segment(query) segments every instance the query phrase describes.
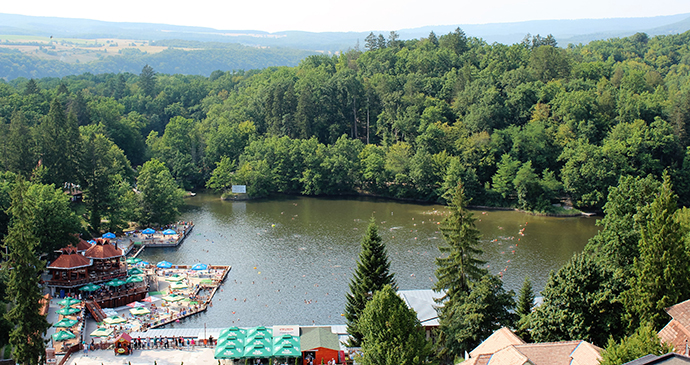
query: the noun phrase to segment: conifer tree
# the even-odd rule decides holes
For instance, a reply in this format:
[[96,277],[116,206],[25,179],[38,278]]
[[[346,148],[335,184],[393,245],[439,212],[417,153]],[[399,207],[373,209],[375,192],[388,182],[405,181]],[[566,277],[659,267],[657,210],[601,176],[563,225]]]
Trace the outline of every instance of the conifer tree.
[[445,290],[445,294],[440,301],[448,300],[452,301],[468,293],[470,282],[479,280],[487,271],[481,267],[486,263],[478,258],[482,253],[479,244],[480,233],[475,224],[473,214],[465,209],[466,204],[463,187],[459,182],[449,206],[451,214],[442,221],[440,229],[446,244],[438,248],[443,253],[447,253],[448,257],[440,257],[436,259],[437,268],[436,275],[438,280],[433,289],[439,291]]
[[13,303],[13,308],[4,316],[15,326],[10,335],[10,344],[14,345],[13,356],[19,364],[40,364],[45,356],[45,346],[42,336],[50,326],[45,316],[39,315],[41,294],[39,285],[40,273],[45,264],[37,258],[35,251],[38,241],[34,236],[31,225],[32,217],[32,201],[27,197],[28,186],[20,176],[11,194],[12,202],[10,209],[12,220],[8,234],[4,241],[7,251],[4,269],[8,272],[7,291],[7,300]]
[[407,306],[390,285],[386,285],[374,294],[372,300],[368,302],[361,316],[359,327],[363,334],[362,348],[363,352],[362,365],[385,365],[389,364],[404,365],[413,365],[425,363],[430,353],[430,344],[426,341],[424,332],[415,312]]
[[690,293],[690,283],[686,280],[690,274],[688,263],[690,259],[684,244],[684,231],[677,217],[677,196],[673,193],[669,175],[665,173],[660,193],[654,201],[642,211],[647,220],[640,228],[639,252],[640,256],[634,263],[634,276],[629,290],[624,297],[631,325],[635,326],[637,320],[641,323],[651,323],[655,329],[661,329],[668,319],[664,309],[686,299]]
[[524,340],[529,342],[531,338],[529,330],[530,324],[530,316],[534,303],[535,297],[530,279],[526,276],[523,285],[518,295],[518,299],[516,309],[516,313],[519,318],[517,325],[517,329],[516,334]]
[[378,228],[372,216],[363,240],[356,271],[349,285],[350,291],[347,297],[347,301],[345,311],[345,315],[347,322],[348,333],[351,335],[350,346],[355,347],[360,347],[363,336],[362,332],[358,329],[358,321],[367,303],[376,291],[380,290],[386,285],[390,285],[395,288],[396,286],[394,276],[390,271],[390,263],[385,246],[382,242],[382,240],[378,233]]

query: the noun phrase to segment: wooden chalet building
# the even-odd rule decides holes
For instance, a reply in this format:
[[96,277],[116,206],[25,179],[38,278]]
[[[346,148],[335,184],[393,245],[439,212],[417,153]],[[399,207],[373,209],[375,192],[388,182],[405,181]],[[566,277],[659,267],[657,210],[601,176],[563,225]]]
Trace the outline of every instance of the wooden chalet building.
[[[69,246],[61,250],[62,254],[47,267],[49,278],[47,283],[52,295],[62,292],[74,292],[80,287],[90,283],[99,284],[117,278],[127,277],[127,267],[123,260],[124,256],[123,252],[108,241],[103,239],[98,239],[94,245],[90,245],[81,239],[77,247]],[[79,253],[80,249],[84,250],[83,254]],[[88,249],[84,244],[89,245]]]

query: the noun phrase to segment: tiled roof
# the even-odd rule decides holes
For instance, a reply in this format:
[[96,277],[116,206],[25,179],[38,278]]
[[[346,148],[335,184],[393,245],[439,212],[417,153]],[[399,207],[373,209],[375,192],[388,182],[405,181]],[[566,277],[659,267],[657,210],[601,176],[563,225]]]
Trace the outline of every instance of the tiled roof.
[[527,344],[506,327],[496,331],[470,353],[471,358],[466,363],[470,365],[523,365],[527,364],[534,365],[599,365],[600,355],[601,349],[585,341],[575,341],[544,343]]
[[470,357],[476,357],[482,354],[492,354],[502,349],[511,345],[515,345],[524,344],[525,342],[507,328],[504,327],[496,331],[478,346],[470,352]]
[[684,326],[678,321],[674,318],[658,333],[658,337],[663,341],[673,346],[674,350],[679,353],[684,353],[686,345],[690,339],[690,333],[687,327]]
[[676,304],[668,308],[666,308],[666,312],[674,319],[678,321],[681,325],[687,328],[690,328],[690,300],[686,300],[686,301]]
[[123,256],[122,250],[117,248],[111,244],[108,239],[97,239],[96,244],[91,246],[83,255],[89,258],[101,259],[105,259],[119,257]]
[[[526,357],[529,361],[535,365],[569,365],[571,361],[571,355],[581,341],[570,341],[566,342],[540,343],[519,345],[513,347]],[[598,360],[591,364],[598,364]]]
[[92,261],[78,253],[77,254],[76,248],[70,245],[62,249],[62,254],[46,268],[51,269],[72,269],[90,266]]
[[76,247],[77,249],[77,251],[85,251],[92,247],[92,245],[87,242],[87,241],[81,238],[80,237]]

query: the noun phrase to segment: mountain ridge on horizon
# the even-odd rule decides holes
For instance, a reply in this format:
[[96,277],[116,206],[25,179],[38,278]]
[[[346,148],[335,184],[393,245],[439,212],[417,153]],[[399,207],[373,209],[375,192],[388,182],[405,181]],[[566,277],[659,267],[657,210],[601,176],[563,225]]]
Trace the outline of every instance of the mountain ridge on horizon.
[[[154,40],[177,39],[211,42],[236,43],[258,47],[287,47],[314,51],[335,52],[354,47],[358,42],[362,44],[366,36],[371,33],[388,35],[388,31],[315,32],[294,30],[275,32],[245,29],[219,29],[207,27],[174,25],[169,24],[131,22],[112,22],[96,20],[53,17],[45,17],[0,13],[0,34],[50,36],[68,38],[113,38]],[[519,42],[527,34],[553,35],[562,47],[570,43],[586,43],[593,40],[627,36],[640,32],[644,32],[651,36],[663,34],[681,33],[690,29],[690,13],[663,16],[591,19],[536,20],[515,22],[473,24],[434,25],[396,30],[401,39],[425,38],[432,30],[438,35],[450,32],[459,27],[470,37],[480,38],[490,43],[497,42],[507,44]]]

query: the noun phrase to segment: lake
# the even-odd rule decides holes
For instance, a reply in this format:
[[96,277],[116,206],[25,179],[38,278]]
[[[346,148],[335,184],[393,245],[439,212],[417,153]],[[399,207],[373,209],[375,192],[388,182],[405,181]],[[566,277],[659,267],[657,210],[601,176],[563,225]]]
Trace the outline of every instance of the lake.
[[[438,247],[443,241],[437,222],[442,221],[446,206],[364,198],[319,198],[286,196],[263,200],[239,202],[226,202],[211,194],[200,194],[187,200],[181,219],[193,221],[196,225],[192,233],[177,249],[148,248],[138,257],[153,263],[164,260],[177,264],[203,263],[233,266],[229,276],[206,313],[185,320],[174,327],[209,327],[274,325],[285,324],[310,325],[344,324],[343,310],[349,282],[358,258],[360,243],[371,217],[375,217],[400,289],[430,289],[435,281],[435,258],[440,255]],[[511,211],[474,211],[482,237],[483,259],[487,261],[487,268],[494,274],[502,273],[506,289],[518,291],[526,275],[530,277],[537,292],[543,289],[550,271],[556,270],[571,258],[573,253],[582,251],[588,239],[596,234],[595,218],[566,218],[542,217]]]

